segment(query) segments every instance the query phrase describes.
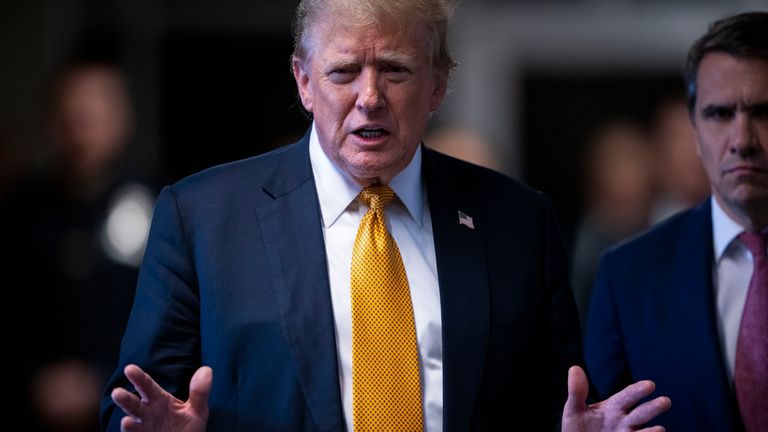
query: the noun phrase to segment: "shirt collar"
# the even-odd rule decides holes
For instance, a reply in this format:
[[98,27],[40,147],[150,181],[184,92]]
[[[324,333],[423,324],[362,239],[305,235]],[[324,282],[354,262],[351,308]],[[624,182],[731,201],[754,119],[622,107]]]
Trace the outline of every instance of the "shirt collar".
[[[316,185],[324,227],[331,227],[349,205],[358,195],[362,188],[344,173],[335,163],[330,160],[321,147],[314,122],[310,134],[309,150],[312,169]],[[390,181],[389,185],[406,208],[411,216],[418,225],[422,227],[424,210],[424,187],[421,180],[422,152],[420,145],[408,165]]]
[[724,211],[716,198],[712,195],[711,200],[711,204],[715,262],[719,261],[735,238],[737,238],[745,229],[740,225]]

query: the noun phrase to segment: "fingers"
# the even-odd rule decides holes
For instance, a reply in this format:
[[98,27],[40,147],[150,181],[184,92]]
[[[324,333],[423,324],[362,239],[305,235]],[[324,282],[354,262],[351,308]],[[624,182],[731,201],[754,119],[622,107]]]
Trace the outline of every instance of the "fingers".
[[154,380],[139,367],[133,364],[129,364],[124,368],[124,372],[129,381],[132,383],[144,402],[149,402],[156,399],[164,393],[164,391]]
[[188,401],[194,411],[201,413],[207,412],[208,408],[207,403],[212,385],[213,373],[211,367],[203,366],[198,369],[193,376],[190,383],[189,399]]
[[[638,406],[626,415],[626,420],[630,425],[641,425],[647,423],[664,412],[670,409],[671,405],[671,400],[667,397],[661,396]],[[652,427],[648,431],[654,430]]]
[[568,376],[568,398],[565,405],[563,415],[566,416],[570,416],[586,408],[586,403],[589,387],[588,381],[585,372],[578,366],[573,366],[569,369]]
[[638,402],[645,397],[650,395],[655,389],[655,382],[648,380],[644,380],[631,384],[609,398],[605,402],[610,405],[621,411],[627,411]]
[[139,432],[142,428],[142,423],[137,420],[131,417],[122,417],[120,427],[121,432]]
[[131,392],[122,388],[116,388],[112,391],[111,396],[114,402],[129,416],[122,419],[121,424],[121,429],[130,432],[137,430],[142,422],[142,418],[147,414],[146,410],[150,401],[158,400],[164,392],[160,386],[147,374],[139,367],[130,363],[124,368],[124,372],[127,378],[134,386],[140,397]]
[[127,414],[138,419],[141,417],[141,412],[143,405],[140,399],[132,393],[122,388],[115,388],[111,393],[111,397],[115,404],[123,410]]
[[646,428],[638,430],[637,432],[664,432],[667,430],[662,426],[653,426],[655,427]]

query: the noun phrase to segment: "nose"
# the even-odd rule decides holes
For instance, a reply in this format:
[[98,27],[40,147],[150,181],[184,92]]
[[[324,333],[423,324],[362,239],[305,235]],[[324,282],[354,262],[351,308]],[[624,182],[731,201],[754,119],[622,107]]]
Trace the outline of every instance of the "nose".
[[359,91],[357,105],[360,110],[367,112],[373,112],[385,106],[385,100],[380,81],[380,74],[375,71],[367,70],[361,74],[361,87]]
[[730,152],[736,154],[746,157],[756,152],[759,147],[757,140],[757,135],[753,121],[748,113],[741,112],[736,115],[733,125],[734,129],[730,148]]

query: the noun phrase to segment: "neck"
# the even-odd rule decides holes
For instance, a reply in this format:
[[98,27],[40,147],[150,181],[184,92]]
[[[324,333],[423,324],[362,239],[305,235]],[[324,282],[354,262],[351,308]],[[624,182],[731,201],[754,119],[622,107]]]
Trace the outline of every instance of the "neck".
[[768,227],[768,202],[762,202],[752,203],[744,206],[730,205],[715,195],[712,197],[717,200],[724,212],[732,218],[747,231],[758,232]]
[[380,184],[385,184],[383,185],[389,184],[390,178],[377,177],[367,178],[361,178],[353,177],[353,180],[358,184],[364,188],[371,185]]

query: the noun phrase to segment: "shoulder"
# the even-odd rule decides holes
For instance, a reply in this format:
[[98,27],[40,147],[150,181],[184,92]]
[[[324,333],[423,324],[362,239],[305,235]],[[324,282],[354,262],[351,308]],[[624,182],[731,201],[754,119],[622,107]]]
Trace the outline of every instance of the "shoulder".
[[650,260],[672,257],[680,246],[686,236],[697,233],[710,225],[709,201],[706,201],[698,206],[681,212],[674,215],[641,233],[622,242],[608,249],[605,254],[604,260],[609,261],[614,265],[623,262],[637,267],[639,263],[646,263]]
[[311,178],[311,168],[306,144],[303,140],[260,155],[215,166],[184,178],[166,188],[180,203],[192,203],[202,201],[209,203],[219,203],[245,200],[258,203],[269,197],[263,192],[266,184],[277,181],[302,182]]
[[292,156],[300,151],[298,142],[263,154],[240,160],[229,162],[211,167],[182,179],[171,186],[180,191],[224,185],[234,185],[246,183],[252,184],[262,182],[274,172],[276,163],[283,158]]

